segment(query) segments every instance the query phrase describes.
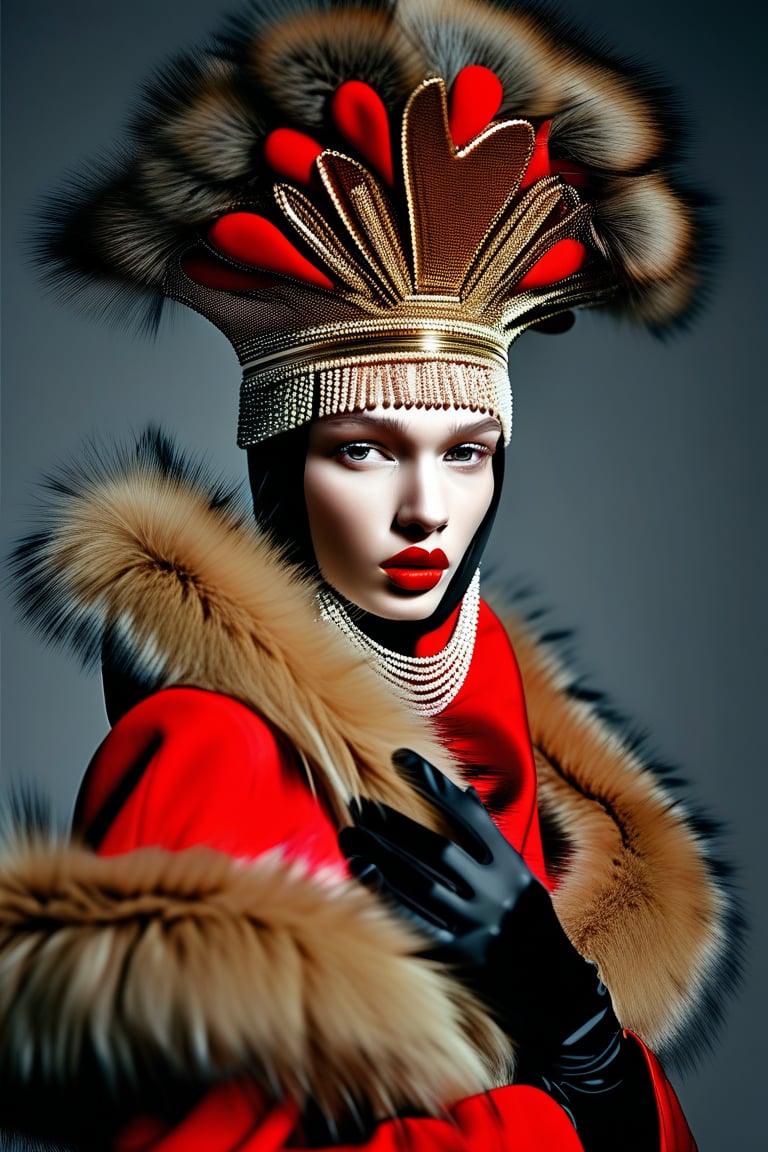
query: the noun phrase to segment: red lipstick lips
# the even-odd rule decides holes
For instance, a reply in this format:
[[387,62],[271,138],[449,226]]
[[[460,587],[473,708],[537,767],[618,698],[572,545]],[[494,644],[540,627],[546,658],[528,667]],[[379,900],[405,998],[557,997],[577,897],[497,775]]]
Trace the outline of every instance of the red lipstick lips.
[[430,551],[416,547],[410,547],[383,562],[381,566],[392,583],[401,590],[412,592],[429,591],[439,583],[443,573],[449,566],[448,560],[441,548]]

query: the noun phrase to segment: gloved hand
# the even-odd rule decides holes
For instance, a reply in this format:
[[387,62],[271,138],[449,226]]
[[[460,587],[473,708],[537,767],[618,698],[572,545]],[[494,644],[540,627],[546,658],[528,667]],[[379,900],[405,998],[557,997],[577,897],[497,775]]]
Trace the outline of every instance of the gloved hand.
[[[590,1136],[595,1120],[594,1097],[608,1093],[614,1098],[608,1110],[614,1113],[619,1102],[628,1120],[638,1108],[636,1135],[624,1147],[654,1148],[655,1111],[642,1061],[632,1041],[625,1040],[608,995],[594,965],[584,959],[570,943],[555,913],[549,894],[498,830],[473,787],[463,791],[438,770],[412,751],[400,750],[392,758],[416,789],[435,805],[453,832],[453,840],[437,834],[385,805],[363,800],[351,808],[355,827],[342,830],[338,840],[355,876],[391,903],[425,934],[425,954],[454,966],[458,976],[484,1000],[495,1018],[517,1044],[524,1079],[548,1089],[571,1113],[583,1138],[590,1131],[589,1149],[603,1146]],[[598,1131],[606,1117],[602,1103],[597,1116]],[[612,1124],[606,1125],[606,1135],[616,1135]]]
[[385,805],[364,801],[352,812],[356,827],[343,830],[338,838],[355,876],[396,904],[423,933],[428,942],[424,952],[457,968],[461,977],[485,1000],[502,1027],[525,1048],[553,1050],[594,1012],[601,1011],[610,1003],[600,991],[596,969],[573,948],[558,921],[548,892],[534,877],[519,854],[498,831],[473,787],[463,792],[442,773],[414,753],[401,749],[393,758],[412,784],[438,808],[456,836],[450,841]]

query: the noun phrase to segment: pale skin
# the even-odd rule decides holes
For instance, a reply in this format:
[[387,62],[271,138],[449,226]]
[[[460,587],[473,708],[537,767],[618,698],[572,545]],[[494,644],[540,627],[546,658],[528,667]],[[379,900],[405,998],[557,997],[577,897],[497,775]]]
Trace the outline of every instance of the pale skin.
[[454,409],[376,409],[316,419],[311,426],[304,478],[305,495],[314,552],[323,578],[348,601],[381,618],[405,621],[425,619],[435,611],[466,550],[488,510],[494,491],[492,456],[499,447],[501,428],[498,420],[485,414]]

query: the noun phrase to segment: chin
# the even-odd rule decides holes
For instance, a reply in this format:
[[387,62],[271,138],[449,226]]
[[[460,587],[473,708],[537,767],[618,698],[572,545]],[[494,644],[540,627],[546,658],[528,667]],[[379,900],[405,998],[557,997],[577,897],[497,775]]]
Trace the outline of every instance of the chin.
[[351,603],[363,611],[385,620],[412,622],[428,619],[437,609],[445,593],[442,583],[435,588],[423,593],[410,593],[394,589],[378,590],[366,596],[334,584],[335,590]]
[[440,602],[440,598],[435,599],[429,596],[429,602],[425,604],[425,597],[412,598],[408,601],[375,609],[364,609],[381,618],[387,620],[412,622],[428,619],[436,610]]
[[388,591],[366,599],[363,605],[358,600],[353,601],[359,607],[375,616],[379,616],[381,620],[406,621],[428,620],[438,607],[446,591],[441,586],[428,592],[416,593]]

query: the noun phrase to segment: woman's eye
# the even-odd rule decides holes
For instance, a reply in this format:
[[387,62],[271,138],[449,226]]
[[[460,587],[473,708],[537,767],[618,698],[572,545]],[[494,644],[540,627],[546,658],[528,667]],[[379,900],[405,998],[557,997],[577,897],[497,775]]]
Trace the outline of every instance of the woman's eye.
[[347,446],[340,451],[351,460],[356,462],[360,462],[366,460],[371,452],[371,448],[366,445],[360,445],[356,444]]
[[493,453],[486,446],[474,443],[460,444],[446,453],[445,459],[451,462],[466,465],[478,464],[491,457]]
[[333,455],[342,462],[349,464],[381,463],[387,459],[382,449],[373,444],[362,442],[350,442],[341,445],[335,449]]

